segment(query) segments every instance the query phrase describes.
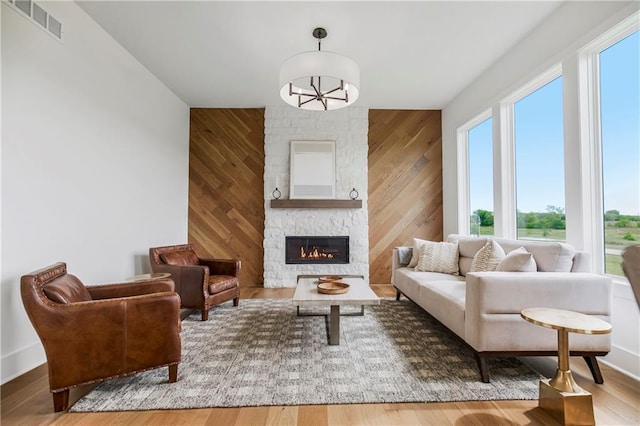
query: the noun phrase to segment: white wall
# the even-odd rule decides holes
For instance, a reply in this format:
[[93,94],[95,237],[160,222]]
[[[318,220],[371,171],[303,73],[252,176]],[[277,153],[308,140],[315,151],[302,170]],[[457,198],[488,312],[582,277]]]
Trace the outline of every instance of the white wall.
[[[576,51],[636,11],[640,5],[636,2],[567,2],[486,71],[443,109],[443,185],[444,235],[457,232],[458,207],[457,156],[456,129],[491,107],[496,112],[499,101],[557,63],[564,63],[564,96],[576,95],[571,88],[577,85],[576,67],[571,66]],[[640,377],[640,317],[637,306],[629,301],[634,301],[629,284],[614,284],[612,351],[604,361],[636,377]],[[564,190],[570,195],[567,201],[567,221],[587,226],[590,219],[583,211],[586,194],[579,194],[582,176],[571,175],[567,180],[569,187]],[[569,114],[565,112],[565,136],[572,138],[580,132],[577,114]],[[565,166],[569,172],[581,170],[581,156],[576,153],[567,157]],[[568,230],[568,241],[580,249],[590,249],[574,230]],[[496,210],[500,210],[502,200],[496,199]]]
[[[368,188],[368,107],[351,107],[327,112],[303,111],[287,106],[267,106],[265,113],[265,186],[264,287],[296,287],[296,275],[313,274],[339,275],[344,274],[363,275],[368,282],[369,274],[369,239],[367,198]],[[277,175],[283,200],[289,198],[290,140],[333,140],[336,144],[336,199],[349,199],[349,193],[355,184],[362,202],[362,209],[272,209],[270,205]],[[285,265],[285,236],[324,235],[330,236],[349,235],[350,264]]]
[[42,347],[23,309],[19,287],[20,275],[58,261],[67,261],[69,271],[88,284],[119,281],[135,274],[149,271],[147,252],[150,246],[187,241],[189,108],[107,34],[73,2],[43,2],[42,6],[63,24],[63,42],[58,41],[2,1],[2,173],[1,332],[1,377],[2,383],[46,361]]

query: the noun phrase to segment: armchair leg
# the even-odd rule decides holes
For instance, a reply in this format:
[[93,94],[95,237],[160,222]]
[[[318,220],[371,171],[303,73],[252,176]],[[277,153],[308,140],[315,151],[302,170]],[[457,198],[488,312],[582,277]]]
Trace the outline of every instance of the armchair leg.
[[603,377],[597,361],[596,356],[583,356],[584,359],[593,377],[595,383],[600,384],[604,383]]
[[202,309],[202,321],[207,321],[209,317],[209,308],[210,307],[206,306]]
[[236,307],[239,305],[240,296],[238,295],[237,297],[233,298],[233,306]]
[[53,397],[54,412],[59,412],[64,411],[68,408],[69,400],[69,388],[61,391],[55,392],[52,393]]
[[178,364],[172,364],[168,366],[169,383],[173,383],[177,381],[178,369]]
[[402,293],[398,290],[396,290],[396,301],[399,301],[401,297]]

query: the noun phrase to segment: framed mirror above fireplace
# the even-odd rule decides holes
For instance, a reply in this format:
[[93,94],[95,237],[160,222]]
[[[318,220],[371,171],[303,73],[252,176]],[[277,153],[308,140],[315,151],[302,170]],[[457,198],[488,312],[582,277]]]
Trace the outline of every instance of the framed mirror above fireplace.
[[336,193],[335,141],[308,141],[292,140],[290,150],[290,199],[335,199]]

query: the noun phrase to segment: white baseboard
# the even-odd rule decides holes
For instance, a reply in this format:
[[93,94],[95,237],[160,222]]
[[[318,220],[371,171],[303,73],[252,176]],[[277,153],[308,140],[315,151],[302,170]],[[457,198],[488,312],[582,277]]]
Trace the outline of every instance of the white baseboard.
[[618,346],[612,345],[611,350],[607,356],[603,357],[598,357],[598,361],[627,375],[635,379],[640,381],[640,355],[636,354]]
[[43,347],[39,341],[38,341],[22,349],[6,355],[2,357],[0,367],[1,385],[21,375],[46,362],[46,356]]

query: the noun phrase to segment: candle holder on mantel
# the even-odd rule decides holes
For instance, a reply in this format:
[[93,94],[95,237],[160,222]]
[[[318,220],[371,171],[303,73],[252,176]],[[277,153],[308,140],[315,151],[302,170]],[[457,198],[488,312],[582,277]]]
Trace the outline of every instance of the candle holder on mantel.
[[354,187],[349,193],[349,197],[353,200],[355,200],[359,197],[359,193]]
[[277,186],[274,191],[272,193],[273,198],[276,200],[280,199],[281,195],[282,195],[280,190],[279,190]]

